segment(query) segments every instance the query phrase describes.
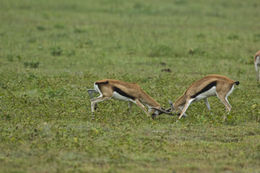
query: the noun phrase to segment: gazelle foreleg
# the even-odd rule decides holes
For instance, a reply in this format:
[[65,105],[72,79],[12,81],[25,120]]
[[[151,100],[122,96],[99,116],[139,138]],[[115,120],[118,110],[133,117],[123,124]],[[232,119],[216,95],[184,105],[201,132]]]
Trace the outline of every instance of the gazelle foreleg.
[[136,105],[142,109],[146,114],[149,118],[150,115],[143,104],[137,99],[135,101]]
[[[177,114],[179,117],[184,107],[184,105],[182,105],[177,108],[180,110],[180,113]],[[183,115],[183,117],[187,117],[188,116],[185,112]]]
[[94,113],[95,109],[95,107],[96,103],[111,99],[111,97],[96,97],[98,98],[91,99],[91,112]]
[[195,100],[193,99],[187,99],[183,109],[182,110],[182,111],[178,119],[181,119],[182,117],[185,113],[189,106],[192,102],[193,101]]

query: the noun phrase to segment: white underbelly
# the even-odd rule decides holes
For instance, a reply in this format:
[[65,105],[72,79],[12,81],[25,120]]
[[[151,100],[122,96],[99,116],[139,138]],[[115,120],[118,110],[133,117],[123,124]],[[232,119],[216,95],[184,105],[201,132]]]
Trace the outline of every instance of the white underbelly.
[[120,93],[118,93],[114,91],[113,94],[112,98],[125,101],[132,101],[133,103],[133,100],[132,99],[119,94]]
[[196,99],[195,97],[196,101],[207,98],[208,97],[217,95],[216,94],[216,87],[215,86],[205,92],[202,93],[197,96],[196,95]]

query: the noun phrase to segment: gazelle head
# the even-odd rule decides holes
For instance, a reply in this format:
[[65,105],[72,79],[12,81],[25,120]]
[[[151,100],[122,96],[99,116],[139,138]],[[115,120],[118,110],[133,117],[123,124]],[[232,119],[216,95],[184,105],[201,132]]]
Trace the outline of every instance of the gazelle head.
[[173,102],[170,100],[168,101],[170,105],[170,110],[171,112],[175,111],[175,108]]
[[164,113],[172,116],[173,115],[171,111],[171,108],[165,109],[161,107],[159,108],[153,107],[152,106],[151,111],[152,115],[151,113],[153,119],[157,116]]
[[179,115],[181,114],[176,112],[179,110],[176,108],[175,109],[174,103],[170,100],[168,100],[168,102],[170,105],[171,106],[167,109],[165,110],[172,112],[172,115],[176,114]]

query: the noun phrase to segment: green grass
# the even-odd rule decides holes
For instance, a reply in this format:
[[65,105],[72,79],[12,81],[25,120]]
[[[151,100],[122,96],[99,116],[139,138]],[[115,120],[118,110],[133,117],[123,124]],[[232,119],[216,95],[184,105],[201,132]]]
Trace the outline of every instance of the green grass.
[[[256,81],[253,63],[253,56],[260,46],[259,0],[246,1],[238,0],[221,1],[205,0],[192,1],[184,0],[148,0],[121,1],[117,0],[81,0],[76,1],[68,0],[24,0],[20,1],[10,0],[0,0],[0,172],[205,172],[260,172],[260,88]],[[232,109],[225,122],[221,121],[225,113],[225,108],[216,97],[208,99],[213,111],[208,112],[203,102],[193,103],[187,112],[188,117],[179,121],[174,117],[162,115],[154,120],[144,114],[138,107],[134,106],[131,114],[127,110],[127,103],[113,100],[101,103],[93,119],[91,115],[89,99],[86,88],[92,88],[94,81],[105,78],[113,78],[137,83],[156,100],[164,106],[168,107],[168,99],[174,100],[181,95],[192,82],[208,74],[213,73],[225,75],[241,83],[229,97]]]

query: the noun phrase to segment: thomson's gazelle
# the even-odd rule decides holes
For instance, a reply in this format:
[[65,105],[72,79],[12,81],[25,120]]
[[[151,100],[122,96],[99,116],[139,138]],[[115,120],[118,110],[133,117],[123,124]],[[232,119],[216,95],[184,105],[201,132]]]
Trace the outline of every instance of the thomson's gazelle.
[[185,92],[182,96],[177,99],[173,105],[171,101],[170,103],[173,111],[174,110],[179,109],[181,112],[179,118],[180,119],[183,115],[186,116],[186,114],[185,113],[191,103],[195,101],[200,101],[198,100],[204,99],[206,105],[209,110],[210,110],[210,106],[207,98],[211,96],[217,96],[220,100],[225,106],[228,112],[231,110],[231,106],[228,101],[227,99],[228,97],[232,92],[234,88],[234,85],[239,85],[239,81],[235,81],[228,78],[224,76],[218,75],[209,75],[199,80],[194,82]]
[[260,80],[260,49],[255,55],[254,59],[254,63],[256,72],[256,77],[259,82]]
[[[95,82],[94,85],[94,89],[88,90],[88,92],[91,98],[91,110],[93,114],[94,112],[96,103],[111,99],[112,98],[120,100],[129,101],[129,106],[131,106],[131,103],[134,103],[142,109],[147,115],[151,114],[153,119],[154,117],[162,113],[171,114],[171,112],[162,108],[159,103],[157,103],[154,99],[141,89],[141,88],[138,84],[125,82],[117,80],[109,79],[103,79],[105,80],[100,80]],[[93,98],[92,95],[93,92],[97,92],[101,95],[96,98]],[[148,112],[145,107],[146,105],[148,108]]]

